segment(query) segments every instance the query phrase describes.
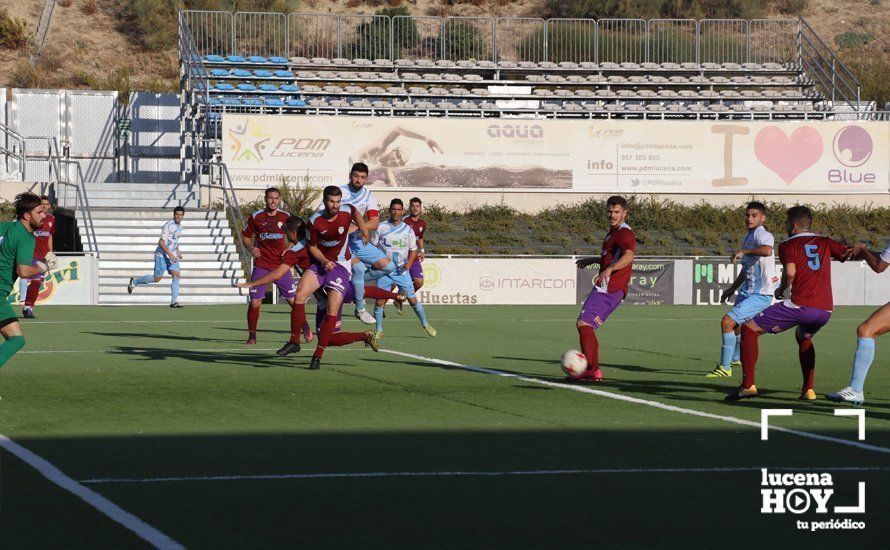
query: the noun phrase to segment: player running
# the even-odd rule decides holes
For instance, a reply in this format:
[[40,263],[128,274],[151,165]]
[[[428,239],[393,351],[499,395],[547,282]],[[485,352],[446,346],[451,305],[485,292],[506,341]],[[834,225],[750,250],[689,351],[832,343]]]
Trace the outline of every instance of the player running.
[[[388,289],[396,285],[400,294],[407,297],[407,301],[411,304],[428,336],[435,337],[438,332],[427,321],[424,309],[417,297],[409,274],[413,264],[417,262],[417,247],[414,229],[403,221],[404,205],[400,199],[396,198],[390,202],[390,220],[380,224],[372,241],[397,267],[395,271],[378,279],[376,283],[379,288]],[[375,334],[378,338],[382,336],[382,329],[384,306],[387,300],[379,299],[375,303],[374,315],[376,322],[376,329]]]
[[800,400],[815,400],[814,381],[816,355],[812,338],[830,319],[833,307],[831,276],[831,259],[846,261],[852,249],[833,239],[812,233],[812,213],[806,206],[795,206],[787,210],[786,228],[789,238],[779,245],[779,256],[784,269],[775,297],[781,300],[789,286],[792,292],[790,297],[765,309],[754,318],[744,323],[741,330],[741,358],[743,366],[743,381],[737,391],[727,396],[725,400],[730,401],[756,397],[758,392],[755,383],[755,369],[758,356],[758,337],[765,332],[776,334],[797,326],[795,335],[799,348],[799,358],[803,379]]
[[[355,316],[366,324],[374,324],[375,320],[366,310],[364,301],[365,295],[364,283],[369,280],[375,280],[394,271],[395,267],[389,259],[376,247],[371,245],[360,237],[359,232],[353,230],[348,239],[348,248],[351,255],[351,276],[356,307]],[[339,187],[342,195],[341,205],[352,205],[363,218],[367,231],[372,235],[379,225],[379,211],[376,200],[371,191],[365,186],[368,176],[368,168],[366,164],[359,162],[353,165],[350,171],[348,184]],[[323,204],[318,207],[318,213],[325,208]]]
[[[343,192],[338,186],[327,186],[323,192],[324,209],[313,214],[309,219],[308,244],[310,259],[310,267],[303,275],[297,288],[292,310],[291,327],[302,327],[306,321],[305,306],[307,298],[322,287],[327,294],[326,314],[317,338],[317,346],[310,363],[310,370],[319,370],[322,356],[328,345],[340,346],[355,342],[364,341],[367,346],[377,352],[377,340],[372,331],[361,333],[341,332],[334,334],[342,304],[353,298],[349,271],[346,266],[350,265],[351,255],[347,244],[350,228],[354,223],[363,245],[368,238],[368,232],[362,215],[355,206],[341,203]],[[279,351],[279,355],[286,355],[300,350],[298,339],[292,334],[291,340]]]
[[405,223],[413,229],[415,236],[418,249],[416,261],[411,264],[410,273],[415,292],[423,286],[424,279],[423,272],[422,263],[425,259],[425,251],[424,240],[426,233],[427,225],[425,221],[420,218],[422,211],[422,203],[421,199],[417,197],[412,197],[409,202],[409,215],[404,218]]
[[[42,261],[33,262],[35,246],[34,232],[41,229],[46,214],[40,198],[35,194],[26,192],[16,196],[14,201],[16,220],[11,222],[0,222],[0,293],[5,296],[12,292],[16,277],[24,279],[47,273],[49,267]],[[0,367],[6,364],[12,356],[24,347],[25,341],[17,316],[7,300],[0,300],[0,331],[5,341],[0,347]]]
[[[251,273],[251,281],[259,280],[278,267],[283,254],[287,247],[285,232],[285,224],[290,214],[280,209],[281,199],[280,191],[274,187],[270,187],[264,192],[265,208],[257,211],[251,215],[245,228],[242,232],[242,242],[255,261]],[[256,335],[260,309],[265,293],[266,285],[253,287],[250,291],[250,300],[247,312],[248,336],[246,345],[256,345]],[[274,281],[280,295],[292,306],[295,293],[295,282],[292,271],[288,270]]]
[[[52,213],[52,207],[49,197],[44,195],[39,198],[46,214],[41,228],[34,231],[35,243],[35,251],[32,265],[39,261],[46,263],[46,259],[53,251],[53,238],[55,231],[55,219]],[[22,317],[31,319],[36,318],[33,311],[36,300],[45,276],[41,274],[34,277],[20,279],[20,301],[24,304]]]
[[[854,356],[853,369],[850,385],[840,391],[825,394],[830,401],[860,404],[864,402],[864,384],[869,369],[874,359],[875,351],[875,338],[890,331],[890,301],[877,310],[857,328],[857,349]],[[870,268],[877,273],[883,273],[890,265],[890,244],[879,254],[869,251],[863,244],[858,244],[853,247],[852,257],[866,261]]]
[[130,278],[127,289],[128,293],[132,294],[136,286],[147,285],[160,282],[163,278],[165,271],[172,276],[170,308],[183,308],[178,302],[180,287],[180,269],[179,262],[183,256],[179,249],[179,245],[182,233],[182,222],[185,211],[182,206],[176,206],[173,212],[173,219],[166,222],[163,226],[155,253],[155,264],[153,274],[148,274],[138,277]]
[[724,304],[738,289],[738,293],[733,308],[721,319],[722,339],[720,363],[705,376],[711,378],[732,377],[732,367],[740,367],[740,341],[739,336],[741,324],[749,320],[771,305],[778,278],[775,271],[774,244],[774,237],[763,225],[766,221],[766,208],[763,203],[754,201],[747,205],[745,215],[745,224],[748,232],[742,243],[742,248],[731,257],[733,264],[741,259],[742,269],[733,283],[721,296],[720,301]]
[[636,247],[635,235],[626,221],[628,213],[626,199],[620,196],[610,196],[606,202],[607,217],[610,228],[603,243],[600,259],[593,257],[580,259],[575,263],[582,269],[595,263],[600,263],[600,271],[594,282],[594,286],[583,305],[577,323],[582,352],[586,356],[588,364],[587,370],[580,375],[567,377],[566,381],[576,381],[591,380],[597,383],[604,378],[599,365],[598,342],[595,332],[603,325],[608,317],[620,304],[626,296]]

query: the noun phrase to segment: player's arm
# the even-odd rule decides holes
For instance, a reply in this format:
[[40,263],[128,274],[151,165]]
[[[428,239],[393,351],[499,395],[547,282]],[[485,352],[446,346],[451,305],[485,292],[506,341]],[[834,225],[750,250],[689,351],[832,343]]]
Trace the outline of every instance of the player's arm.
[[36,265],[28,265],[16,264],[16,274],[22,279],[36,276],[46,272],[47,268],[46,264],[39,260]]
[[418,250],[417,251],[417,259],[421,261],[425,260],[425,254],[424,237],[422,236],[416,238],[416,242]]
[[605,267],[605,269],[600,273],[600,277],[607,276],[614,272],[630,266],[633,261],[635,254],[633,250],[623,250],[618,260],[614,262],[610,265]]
[[576,267],[583,269],[598,262],[600,258],[592,256],[591,257],[579,258],[576,262]]
[[723,303],[729,299],[732,295],[736,293],[745,280],[747,278],[743,269],[737,276],[732,285],[722,293],[720,300],[721,303]]
[[178,257],[178,256],[172,252],[168,247],[164,238],[162,237],[158,240],[158,244],[162,249],[169,259],[174,259]]
[[376,231],[379,225],[379,215],[371,217],[370,216],[367,220],[363,220],[366,230],[370,232]]
[[286,274],[291,268],[291,266],[285,263],[280,263],[273,271],[254,281],[248,281],[236,284],[237,287],[244,288],[250,288],[259,286],[263,286],[278,280]]
[[410,241],[409,242],[409,250],[405,264],[402,266],[405,271],[408,271],[416,260],[418,255],[417,246],[417,240],[412,230],[408,232]]
[[261,257],[261,252],[258,247],[254,243],[254,233],[255,235],[254,219],[251,215],[245,228],[242,232],[242,243],[252,257],[257,258]]
[[852,257],[861,260],[865,261],[868,266],[876,273],[882,273],[890,266],[890,262],[885,261],[879,254],[871,251],[863,244],[859,243],[853,246]]
[[731,261],[734,262],[740,261],[745,255],[753,255],[765,257],[769,256],[773,254],[773,246],[769,245],[762,245],[755,248],[749,249],[743,249],[738,251],[731,257]]
[[784,299],[785,292],[792,286],[796,273],[796,264],[792,262],[783,263],[783,271],[779,287],[775,290],[775,298],[780,299]]
[[14,243],[15,251],[15,270],[17,275],[21,278],[29,278],[47,272],[48,268],[45,262],[38,260],[33,266],[34,252],[34,239],[29,239],[29,242],[22,243],[17,246]]
[[[362,240],[367,244],[369,240],[369,231],[368,227],[365,222],[362,215],[357,210],[353,208],[353,222],[358,229],[362,237]],[[379,216],[373,219],[375,220],[374,230],[377,227],[376,222],[379,221]]]

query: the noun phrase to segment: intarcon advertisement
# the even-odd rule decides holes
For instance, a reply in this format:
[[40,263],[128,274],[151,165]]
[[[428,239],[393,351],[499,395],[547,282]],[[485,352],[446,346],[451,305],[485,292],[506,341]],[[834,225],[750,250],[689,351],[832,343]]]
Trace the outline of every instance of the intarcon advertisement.
[[[96,279],[95,258],[91,256],[58,256],[58,264],[56,268],[51,270],[45,274],[36,300],[36,305],[88,305],[96,303]],[[11,305],[20,305],[20,281],[17,280],[13,290],[6,298]]]
[[471,189],[560,190],[633,193],[885,193],[890,189],[890,121],[831,122],[827,121],[791,121],[787,122],[479,119],[251,115],[226,113],[223,117],[223,157],[236,187],[264,187],[281,181],[318,186],[344,183],[350,164],[361,161],[369,165],[371,186],[437,190]]
[[[661,261],[653,260],[635,260],[632,267],[631,277],[624,303],[635,305],[662,305],[674,303],[674,263],[670,260]],[[576,304],[582,304],[594,286],[593,282],[599,272],[599,266],[595,265],[584,269],[577,269],[578,283],[576,298]]]

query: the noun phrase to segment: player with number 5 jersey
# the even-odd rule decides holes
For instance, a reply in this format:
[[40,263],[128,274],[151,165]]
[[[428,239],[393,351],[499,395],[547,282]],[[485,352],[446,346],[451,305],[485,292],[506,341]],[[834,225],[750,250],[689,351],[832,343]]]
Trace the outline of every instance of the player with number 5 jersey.
[[776,334],[796,327],[796,338],[799,348],[799,358],[803,379],[800,399],[805,400],[815,400],[814,381],[816,355],[812,340],[813,336],[829,321],[833,308],[831,277],[831,260],[846,261],[853,249],[833,239],[812,232],[812,214],[806,206],[794,206],[787,211],[786,228],[790,238],[779,245],[779,257],[783,267],[781,282],[775,293],[776,299],[783,299],[786,291],[790,286],[791,296],[782,302],[772,305],[744,324],[742,328],[741,358],[743,369],[743,381],[737,392],[728,395],[726,399],[730,401],[754,397],[758,394],[754,382],[754,375],[758,352],[758,337],[765,332]]

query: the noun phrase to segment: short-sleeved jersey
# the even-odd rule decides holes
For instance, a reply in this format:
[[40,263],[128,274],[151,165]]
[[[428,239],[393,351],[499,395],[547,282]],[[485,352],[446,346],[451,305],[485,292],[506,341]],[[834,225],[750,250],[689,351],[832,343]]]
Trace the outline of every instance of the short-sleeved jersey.
[[[177,223],[173,220],[168,220],[162,228],[160,239],[163,241],[171,253],[176,254],[177,253],[182,233],[182,225]],[[156,254],[167,255],[159,244],[156,250]],[[170,258],[174,260],[176,258]]]
[[831,280],[831,259],[845,261],[844,255],[848,247],[842,243],[830,238],[811,233],[800,233],[781,243],[779,247],[780,262],[785,266],[793,263],[796,269],[794,279],[791,286],[791,301],[793,305],[813,307],[828,311],[833,310],[833,300]]
[[[600,269],[615,263],[625,251],[635,251],[636,244],[635,235],[629,225],[623,223],[618,227],[610,230],[603,243],[600,262]],[[612,272],[605,290],[609,292],[623,291],[626,295],[632,269],[632,264]]]
[[255,259],[255,265],[261,268],[271,270],[277,267],[283,254],[287,247],[285,223],[290,214],[282,210],[278,210],[273,214],[263,209],[255,212],[251,215],[242,234],[246,238],[255,238],[255,245],[260,249],[260,256]]
[[376,234],[370,242],[376,246],[388,257],[389,257],[399,270],[407,260],[409,253],[417,249],[415,234],[413,228],[405,223],[401,223],[394,225],[392,221],[387,221],[379,224]]
[[34,260],[40,260],[45,259],[48,253],[51,252],[49,244],[50,237],[55,234],[55,219],[53,215],[50,214],[45,217],[41,228],[34,231],[35,243],[35,247]]
[[297,272],[302,275],[305,270],[309,268],[310,262],[310,257],[308,253],[308,248],[306,239],[298,242],[284,252],[281,262],[290,266],[296,268]]
[[[767,256],[748,254],[744,255],[741,261],[746,280],[741,287],[741,291],[750,294],[762,294],[772,296],[778,284],[779,280],[776,274],[774,253]],[[748,250],[766,246],[774,247],[774,236],[762,226],[749,231],[743,242],[742,248]]]
[[403,220],[405,223],[413,229],[416,239],[421,239],[425,237],[427,223],[419,217],[415,220],[409,215],[404,217]]
[[888,246],[881,252],[879,256],[881,260],[889,264],[890,264],[890,244],[888,244]]
[[314,213],[309,219],[309,230],[308,245],[317,246],[326,259],[337,262],[351,259],[351,255],[346,246],[349,231],[356,209],[351,205],[345,205],[341,203],[340,211],[330,220],[325,217],[323,211]]
[[[351,205],[362,215],[365,220],[375,217],[379,217],[379,208],[375,197],[368,187],[364,186],[358,190],[354,190],[349,183],[339,187],[342,193],[341,206],[346,205]],[[350,241],[354,242],[361,239],[360,234],[355,231],[349,237]],[[323,201],[315,211],[322,212],[324,209]]]
[[16,269],[17,265],[31,266],[34,257],[35,239],[32,233],[28,231],[20,221],[0,222],[0,296],[6,296],[12,291],[13,285],[18,277]]

